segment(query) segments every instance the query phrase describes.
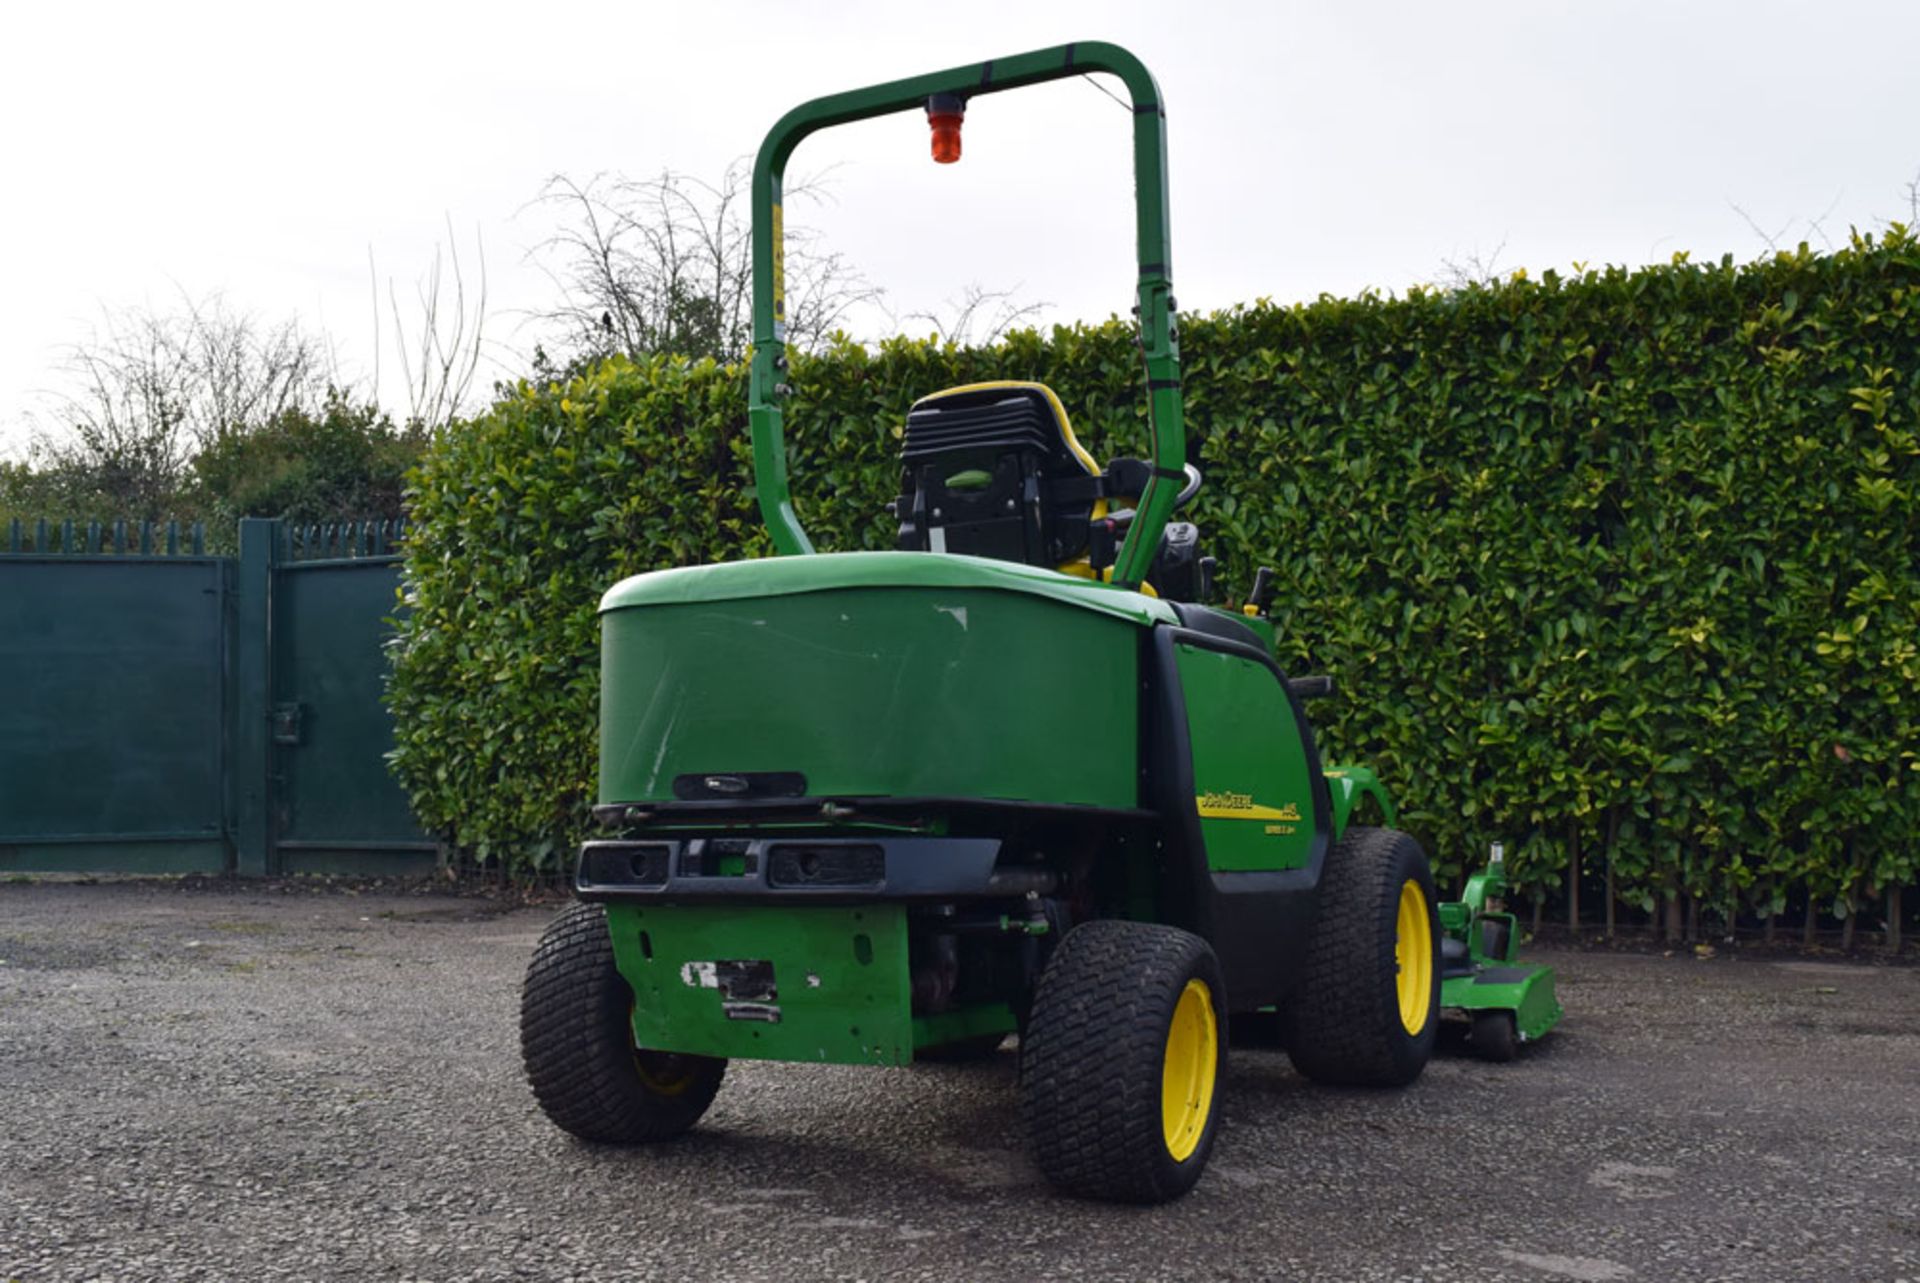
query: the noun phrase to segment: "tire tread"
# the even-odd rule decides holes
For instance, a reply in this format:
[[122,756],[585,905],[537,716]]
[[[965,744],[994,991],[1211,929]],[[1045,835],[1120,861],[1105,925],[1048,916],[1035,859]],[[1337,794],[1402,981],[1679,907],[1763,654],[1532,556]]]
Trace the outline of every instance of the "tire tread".
[[[1225,1077],[1225,1025],[1218,965],[1205,941],[1173,927],[1103,919],[1082,924],[1066,935],[1042,974],[1028,1027],[1020,1046],[1023,1121],[1041,1169],[1054,1186],[1082,1197],[1155,1204],[1176,1197],[1190,1188],[1204,1166],[1218,1128]],[[1165,1150],[1160,1089],[1171,1006],[1189,978],[1197,975],[1211,986],[1218,1021],[1220,1056],[1208,1128],[1193,1156],[1177,1164]]]
[[526,1076],[540,1108],[555,1125],[579,1138],[604,1143],[629,1144],[662,1139],[684,1132],[704,1113],[717,1092],[726,1061],[704,1058],[693,1081],[681,1096],[664,1097],[652,1092],[639,1079],[627,1019],[632,994],[616,966],[608,924],[600,904],[575,903],[550,924],[535,949],[523,987],[520,1024],[521,1046]]
[[1409,870],[1417,870],[1432,914],[1434,893],[1424,854],[1412,837],[1391,829],[1357,827],[1349,829],[1327,857],[1301,981],[1289,1004],[1288,1054],[1296,1069],[1323,1084],[1355,1086],[1401,1086],[1418,1077],[1432,1052],[1438,1013],[1438,958],[1434,963],[1436,992],[1425,1031],[1410,1037],[1402,1026],[1395,994],[1393,928],[1401,887]]

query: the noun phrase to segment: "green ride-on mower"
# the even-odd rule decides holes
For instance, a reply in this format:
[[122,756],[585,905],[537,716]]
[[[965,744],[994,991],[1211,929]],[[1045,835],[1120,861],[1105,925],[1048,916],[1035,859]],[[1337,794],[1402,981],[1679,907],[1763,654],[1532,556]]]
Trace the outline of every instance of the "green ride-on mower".
[[[1152,76],[1125,49],[1086,42],[819,98],[779,120],[760,149],[753,177],[754,328],[749,411],[758,499],[778,557],[636,575],[604,595],[598,818],[608,832],[579,851],[576,904],[555,921],[534,952],[522,1000],[523,1057],[539,1105],[562,1129],[595,1142],[640,1143],[686,1132],[713,1101],[730,1059],[885,1065],[986,1056],[1018,1032],[1020,1111],[1041,1171],[1062,1191],[1148,1203],[1182,1195],[1200,1176],[1217,1137],[1228,1019],[1273,1012],[1294,1065],[1318,1082],[1395,1087],[1415,1080],[1431,1055],[1443,1001],[1444,927],[1425,853],[1407,834],[1351,822],[1366,804],[1393,823],[1387,793],[1366,768],[1323,769],[1302,703],[1331,689],[1327,678],[1289,678],[1274,660],[1273,573],[1262,568],[1243,608],[1218,609],[1193,525],[1169,519],[1201,486],[1186,451],[1168,236],[1163,102]],[[794,146],[818,128],[925,107],[936,160],[957,160],[964,108],[985,95],[1093,71],[1117,75],[1132,97],[1137,217],[1139,338],[1145,357],[1153,457],[1099,465],[1079,444],[1058,397],[1041,384],[1006,381],[931,392],[905,418],[896,551],[816,554],[790,504],[786,455],[782,176]]]

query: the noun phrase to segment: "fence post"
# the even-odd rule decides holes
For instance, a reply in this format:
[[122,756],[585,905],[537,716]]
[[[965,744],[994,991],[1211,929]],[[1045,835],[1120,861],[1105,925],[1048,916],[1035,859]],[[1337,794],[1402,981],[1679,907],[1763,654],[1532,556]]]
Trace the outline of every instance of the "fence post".
[[232,731],[233,758],[230,784],[233,813],[234,872],[242,876],[266,876],[273,872],[271,819],[272,785],[271,703],[269,653],[272,579],[277,553],[279,521],[251,518],[240,520],[231,669],[233,718]]

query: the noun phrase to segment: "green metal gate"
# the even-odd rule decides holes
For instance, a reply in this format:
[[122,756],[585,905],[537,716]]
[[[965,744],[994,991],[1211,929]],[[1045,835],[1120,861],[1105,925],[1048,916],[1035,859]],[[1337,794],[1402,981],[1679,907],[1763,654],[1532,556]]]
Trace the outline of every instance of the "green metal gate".
[[246,520],[237,558],[207,555],[199,528],[11,523],[0,551],[0,871],[309,873],[402,873],[432,867],[436,847],[418,828],[384,762],[393,735],[381,698],[398,572],[385,529],[366,522],[290,533],[277,522]]
[[387,666],[383,648],[396,608],[397,556],[387,556],[381,531],[360,527],[315,528],[277,540],[271,599],[271,842],[275,871],[387,873],[399,865],[432,860],[436,846],[418,830],[403,793],[389,773],[384,755],[392,746],[391,719],[381,700]]
[[38,526],[30,546],[16,522],[0,565],[0,869],[76,871],[129,868],[158,872],[222,869],[228,858],[226,835],[225,613],[231,568],[225,559],[205,556],[198,537],[182,548],[177,526],[156,555],[150,533],[142,552],[104,554],[100,529]]

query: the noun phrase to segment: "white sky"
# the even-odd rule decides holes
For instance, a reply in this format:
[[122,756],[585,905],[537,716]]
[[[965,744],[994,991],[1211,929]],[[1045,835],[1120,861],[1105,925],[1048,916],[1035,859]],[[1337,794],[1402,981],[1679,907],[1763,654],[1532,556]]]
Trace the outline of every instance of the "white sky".
[[[370,380],[376,358],[368,257],[405,298],[453,224],[470,270],[476,233],[484,243],[496,343],[529,352],[535,335],[517,317],[550,301],[554,289],[526,255],[551,231],[550,213],[526,207],[552,173],[716,176],[790,106],[819,94],[1082,38],[1126,44],[1154,70],[1168,105],[1176,294],[1189,312],[1265,296],[1284,301],[1434,280],[1447,260],[1498,252],[1501,269],[1757,253],[1764,245],[1733,205],[1787,243],[1876,227],[1907,212],[1906,183],[1920,173],[1920,4],[1884,3],[1397,3],[880,3],[415,3],[33,4],[10,9],[0,61],[0,454],[20,449],[24,416],[60,386],[61,346],[85,337],[105,306],[153,306],[214,292],[267,323],[292,315],[335,336],[344,373]],[[888,294],[897,315],[935,307],[974,282],[1048,304],[1045,320],[1098,319],[1131,304],[1131,194],[1127,114],[1083,80],[980,99],[969,112],[961,165],[933,166],[923,119],[906,115],[816,135],[795,154],[793,173],[832,169],[833,203],[803,217]],[[403,409],[389,318],[383,318],[382,401]]]

